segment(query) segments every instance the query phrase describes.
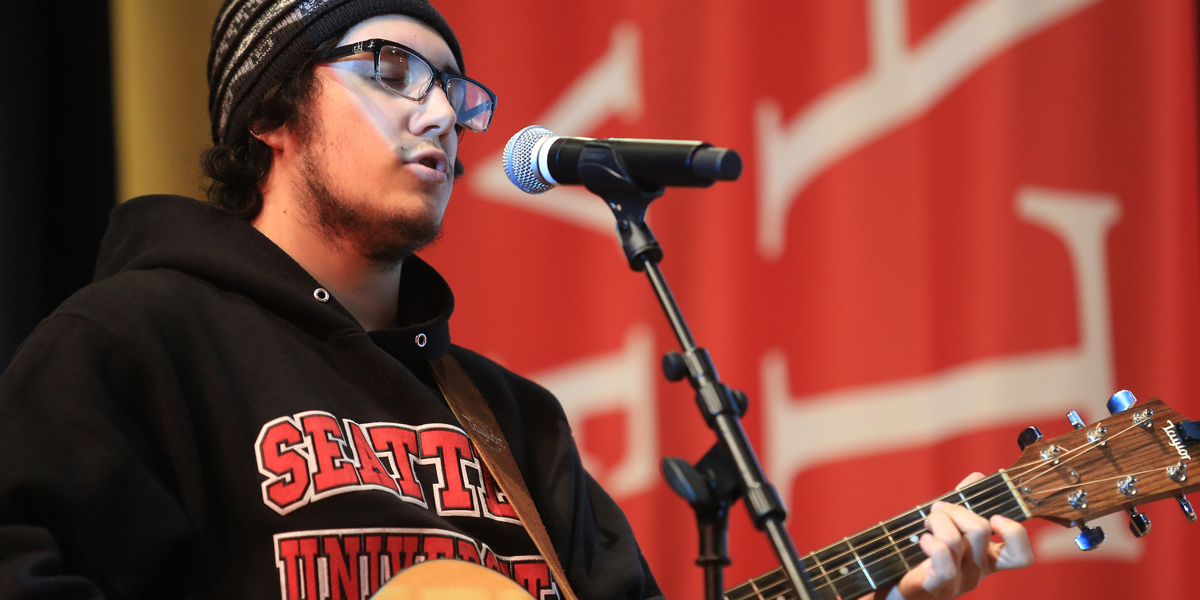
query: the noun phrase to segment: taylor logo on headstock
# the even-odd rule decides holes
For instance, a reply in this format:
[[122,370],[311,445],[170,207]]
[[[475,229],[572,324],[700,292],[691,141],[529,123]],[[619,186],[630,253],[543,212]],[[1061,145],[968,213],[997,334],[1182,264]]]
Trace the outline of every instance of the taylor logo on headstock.
[[1167,422],[1167,426],[1161,428],[1168,435],[1169,444],[1175,448],[1179,455],[1181,457],[1187,460],[1191,460],[1191,457],[1181,441],[1176,431],[1175,424],[1169,420]]

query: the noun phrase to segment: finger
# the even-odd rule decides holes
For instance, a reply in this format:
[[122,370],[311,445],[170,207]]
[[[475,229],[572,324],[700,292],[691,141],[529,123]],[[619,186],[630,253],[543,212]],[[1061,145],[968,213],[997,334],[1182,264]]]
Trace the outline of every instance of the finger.
[[965,549],[965,542],[953,518],[949,513],[954,507],[946,502],[937,502],[931,508],[930,514],[926,519],[926,527],[931,535],[940,542],[948,547],[956,561],[960,557]]
[[993,531],[991,524],[987,520],[966,508],[958,505],[949,505],[944,508],[942,513],[950,517],[958,531],[965,541],[964,553],[969,552],[969,558],[973,561],[974,566],[986,573],[992,570],[989,544]]
[[1034,558],[1027,530],[1023,525],[1011,519],[998,515],[993,515],[990,522],[993,531],[1001,537],[1003,543],[993,543],[989,549],[996,570],[1014,569],[1027,567],[1033,564]]
[[950,505],[940,502],[934,504],[926,521],[927,533],[922,535],[919,541],[920,547],[928,557],[928,565],[921,588],[931,593],[935,592],[958,577],[960,573],[960,563],[964,548],[965,542],[953,520],[946,512]]
[[[926,583],[931,569],[931,560],[926,557],[918,566],[907,573],[893,586],[887,591],[886,600],[932,600],[936,597],[923,587]],[[878,591],[875,597],[879,597]]]
[[951,547],[931,533],[922,534],[919,545],[928,558],[923,562],[924,570],[924,577],[920,587],[925,591],[932,594],[958,576],[958,559]]
[[955,490],[961,489],[972,483],[979,481],[985,478],[983,474],[979,472],[973,472],[965,478],[956,486]]

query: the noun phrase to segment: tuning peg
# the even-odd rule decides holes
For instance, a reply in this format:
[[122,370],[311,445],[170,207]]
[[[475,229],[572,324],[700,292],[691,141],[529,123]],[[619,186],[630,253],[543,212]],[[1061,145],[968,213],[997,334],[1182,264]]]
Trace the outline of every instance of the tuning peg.
[[1066,415],[1069,421],[1073,428],[1077,430],[1085,427],[1085,423],[1074,409]]
[[1190,523],[1197,521],[1197,516],[1189,500],[1182,494],[1176,497],[1181,509]]
[[1178,428],[1178,435],[1183,442],[1191,442],[1200,440],[1200,421],[1184,420],[1179,423]]
[[1044,436],[1038,427],[1034,426],[1029,426],[1020,433],[1018,437],[1018,444],[1021,450],[1023,450],[1029,445],[1042,440]]
[[1142,537],[1149,533],[1152,525],[1150,519],[1143,513],[1139,512],[1133,507],[1126,509],[1131,518],[1129,526],[1132,533],[1137,537]]
[[1110,414],[1115,414],[1123,411],[1133,406],[1138,401],[1133,393],[1127,390],[1122,390],[1112,395],[1106,405]]
[[1089,551],[1098,547],[1105,539],[1105,535],[1101,527],[1088,527],[1085,525],[1080,525],[1081,532],[1075,539],[1077,546],[1084,551]]

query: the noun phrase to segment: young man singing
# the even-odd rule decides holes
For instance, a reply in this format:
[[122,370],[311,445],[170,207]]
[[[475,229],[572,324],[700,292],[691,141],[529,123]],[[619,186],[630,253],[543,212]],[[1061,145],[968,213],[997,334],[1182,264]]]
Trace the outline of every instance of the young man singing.
[[[0,382],[0,598],[367,598],[400,570],[428,559],[449,558],[479,563],[510,578],[536,598],[561,598],[546,561],[443,397],[429,361],[449,353],[462,365],[496,417],[572,588],[581,599],[649,598],[661,595],[623,514],[582,467],[560,404],[544,389],[449,341],[452,295],[444,279],[413,253],[436,237],[457,175],[459,141],[489,128],[496,97],[481,83],[466,77],[462,51],[448,23],[424,0],[227,0],[216,20],[209,63],[210,107],[215,145],[205,156],[205,169],[214,180],[208,203],[160,195],[132,200],[116,208],[101,253],[96,282],[69,299],[28,339]],[[889,598],[950,598],[968,590],[993,570],[1027,565],[1033,559],[1023,527],[998,517],[989,522],[959,506],[931,514],[921,547],[930,557],[890,591]]]

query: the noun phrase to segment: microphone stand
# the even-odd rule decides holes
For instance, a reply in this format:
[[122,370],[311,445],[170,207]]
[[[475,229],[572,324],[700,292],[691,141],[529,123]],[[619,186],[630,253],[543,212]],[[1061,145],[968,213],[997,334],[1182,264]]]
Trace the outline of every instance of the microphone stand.
[[696,401],[706,423],[718,436],[716,444],[694,468],[678,457],[663,460],[664,475],[671,487],[694,508],[699,529],[700,553],[697,563],[704,568],[706,599],[721,600],[724,594],[723,569],[730,562],[726,552],[728,506],[743,496],[756,528],[767,534],[784,572],[801,600],[810,600],[809,586],[784,523],[786,511],[775,489],[768,482],[740,421],[747,405],[745,395],[723,384],[707,351],[697,346],[658,264],[664,253],[644,220],[649,203],[664,193],[662,187],[646,189],[637,185],[622,164],[614,148],[600,139],[586,142],[577,165],[578,176],[587,189],[604,199],[614,214],[622,248],[632,270],[645,272],[681,346],[681,352],[669,352],[663,359],[664,372],[669,380],[678,381],[687,377],[696,393]]

